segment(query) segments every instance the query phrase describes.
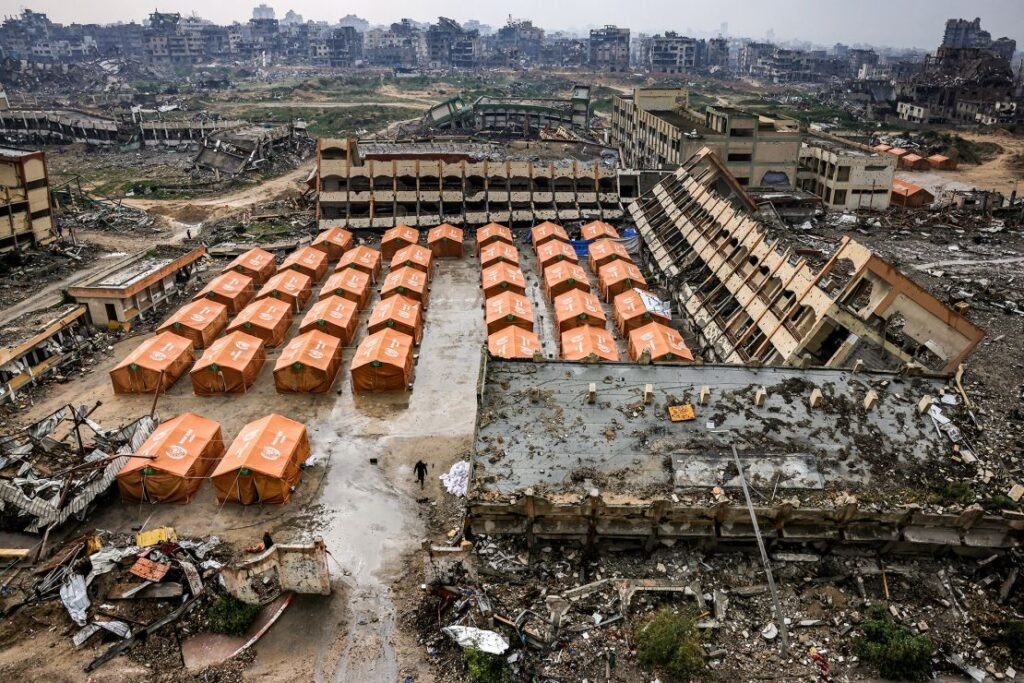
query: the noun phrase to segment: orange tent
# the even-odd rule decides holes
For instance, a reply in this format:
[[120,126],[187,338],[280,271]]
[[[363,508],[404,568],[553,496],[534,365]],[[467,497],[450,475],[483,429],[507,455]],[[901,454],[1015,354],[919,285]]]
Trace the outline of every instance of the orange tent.
[[430,249],[417,245],[410,245],[397,251],[391,261],[390,267],[393,270],[404,267],[414,268],[425,273],[429,279],[431,272],[431,268],[433,264],[433,254]]
[[605,222],[598,220],[587,224],[581,227],[581,233],[582,239],[587,241],[605,238],[617,239],[619,235],[615,228]]
[[219,504],[237,502],[242,504],[263,503],[275,504],[288,502],[292,490],[300,481],[302,464],[309,456],[310,448],[305,425],[274,413],[244,426],[221,459],[211,476]]
[[269,279],[276,271],[276,263],[273,254],[260,248],[254,248],[236,257],[222,272],[234,271],[252,278],[256,286],[261,285]]
[[335,295],[355,302],[360,310],[364,308],[371,295],[371,276],[365,272],[351,268],[336,272],[329,277],[320,291],[318,296],[321,300]]
[[328,256],[325,252],[307,245],[293,252],[284,260],[277,272],[293,271],[307,275],[313,283],[319,282],[328,269]]
[[192,340],[194,350],[205,348],[224,330],[228,322],[228,316],[227,307],[223,304],[213,301],[203,299],[196,301],[192,301],[184,305],[175,312],[157,328],[156,333],[170,332]]
[[562,358],[566,360],[588,360],[593,357],[599,360],[616,361],[620,358],[614,340],[611,335],[606,329],[588,325],[572,329],[561,334],[561,344]]
[[540,352],[541,346],[537,335],[531,331],[525,330],[519,327],[507,327],[488,336],[488,351],[492,357],[508,359],[532,359],[535,353]]
[[368,322],[368,332],[372,334],[385,329],[392,329],[411,336],[415,344],[419,344],[422,338],[423,323],[422,306],[418,301],[401,295],[397,295],[381,300],[374,308]]
[[266,282],[257,294],[257,299],[272,298],[286,302],[293,307],[296,312],[304,306],[311,294],[311,278],[304,273],[287,270],[283,270],[272,277]]
[[530,331],[534,330],[534,317],[531,302],[527,297],[510,291],[507,291],[486,299],[486,323],[488,335],[510,326],[516,326]]
[[566,243],[555,240],[551,240],[538,247],[536,251],[539,266],[539,270],[543,271],[548,267],[557,263],[562,262],[578,263],[578,258],[573,247]]
[[504,262],[515,266],[519,266],[520,260],[518,251],[514,246],[501,242],[494,242],[481,249],[479,253],[481,268],[486,268],[496,263]]
[[374,281],[381,270],[381,265],[382,257],[379,251],[361,245],[343,254],[336,268],[336,272],[341,272],[349,268],[369,274]]
[[190,339],[168,332],[164,332],[145,340],[109,373],[116,394],[133,393],[150,393],[166,391],[184,374],[193,360],[193,345]]
[[551,266],[543,271],[544,284],[549,300],[553,301],[557,296],[573,289],[577,289],[586,292],[590,292],[590,285],[584,270],[578,264],[562,262]]
[[513,236],[509,228],[496,223],[490,223],[476,230],[476,250],[478,253],[486,246],[496,243],[514,244]]
[[594,294],[576,289],[572,289],[554,298],[553,302],[557,327],[559,333],[585,325],[604,327],[606,323],[606,316],[599,300]]
[[345,229],[338,227],[333,227],[319,233],[310,246],[326,253],[330,261],[334,261],[338,259],[353,246],[354,240],[352,233]]
[[329,391],[334,383],[342,364],[342,343],[339,338],[317,330],[311,330],[293,338],[283,350],[274,368],[275,385],[278,392],[323,393]]
[[381,246],[381,253],[384,259],[392,259],[396,252],[404,247],[415,244],[419,241],[419,232],[413,228],[405,225],[399,225],[386,231],[382,237]]
[[235,331],[215,341],[196,362],[190,373],[190,377],[195,395],[203,396],[224,393],[245,393],[255,381],[266,360],[266,354],[263,340],[240,331]]
[[619,260],[607,264],[601,267],[598,272],[599,287],[605,301],[612,301],[616,295],[633,288],[647,289],[647,283],[638,267],[632,263]]
[[427,241],[429,247],[435,258],[462,258],[464,251],[463,247],[464,237],[461,230],[449,224],[443,224],[433,228],[428,232]]
[[420,302],[424,309],[427,308],[428,291],[426,274],[416,269],[408,267],[402,267],[390,272],[383,282],[381,290],[381,299],[400,294]]
[[273,348],[282,343],[293,319],[291,305],[271,298],[266,298],[253,302],[239,313],[227,328],[228,332],[241,331],[262,339],[268,348]]
[[657,322],[667,325],[670,319],[659,312],[649,309],[638,289],[629,289],[615,296],[613,304],[613,314],[616,325],[621,334],[625,336],[629,331],[646,325],[652,322]]
[[236,272],[228,272],[218,276],[209,282],[192,300],[206,299],[220,303],[227,307],[227,312],[233,316],[252,300],[255,296],[254,279]]
[[123,502],[147,502],[188,503],[208,473],[224,453],[224,445],[219,423],[188,412],[159,425],[116,475]]
[[524,275],[518,267],[503,263],[496,263],[481,271],[481,276],[485,299],[509,290],[518,294],[525,295],[526,291],[526,281]]
[[353,339],[359,319],[359,308],[357,302],[338,296],[329,296],[321,299],[313,305],[300,324],[299,330],[300,334],[313,330],[319,330],[339,339],[343,345],[347,344]]
[[359,392],[405,391],[412,380],[413,366],[413,337],[391,329],[385,329],[363,338],[352,361],[351,369],[353,390]]
[[679,362],[694,361],[693,355],[686,345],[681,335],[675,330],[661,323],[653,322],[633,330],[629,334],[629,343],[628,347],[630,358],[638,361],[644,351],[649,350],[652,362]]
[[147,502],[156,503],[188,503],[225,450],[219,423],[188,412],[159,425],[122,468],[117,475],[117,482],[123,501],[127,503]]
[[568,243],[569,239],[567,234],[561,226],[551,222],[547,221],[533,227],[531,231],[531,235],[532,243],[535,249],[546,242],[552,240],[556,240]]
[[602,265],[603,266],[615,260],[623,260],[628,262],[632,262],[630,255],[623,245],[610,239],[598,239],[588,246],[588,250],[589,256],[588,260],[591,270],[596,274]]

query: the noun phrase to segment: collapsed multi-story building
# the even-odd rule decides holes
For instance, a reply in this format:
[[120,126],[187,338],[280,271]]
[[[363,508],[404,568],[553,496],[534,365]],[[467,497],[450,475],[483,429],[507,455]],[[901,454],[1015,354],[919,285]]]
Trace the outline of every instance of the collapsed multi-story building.
[[862,245],[844,236],[833,254],[799,255],[783,234],[772,234],[753,217],[757,207],[725,166],[710,149],[703,149],[629,207],[648,252],[649,263],[689,320],[705,358],[727,362],[848,367],[860,360],[868,368],[895,369],[911,362],[934,371],[951,373],[983,339],[984,331],[941,302]]
[[422,128],[430,130],[466,130],[496,132],[509,132],[528,137],[536,134],[545,129],[565,127],[585,132],[590,126],[590,86],[576,84],[568,98],[523,98],[482,95],[469,104],[461,94],[449,98],[431,107],[424,115],[421,121]]
[[889,207],[893,181],[898,159],[891,154],[879,153],[867,148],[858,148],[819,138],[810,138],[801,145],[797,182],[798,187],[819,197],[827,208],[838,210],[883,210]]
[[55,237],[45,153],[0,148],[0,252],[17,251],[31,245],[45,244]]
[[392,227],[399,224],[426,227],[446,223],[457,225],[483,225],[491,221],[509,225],[532,225],[543,221],[620,220],[624,215],[619,186],[616,160],[538,160],[535,154],[512,155],[502,146],[467,142],[389,143],[323,138],[318,142],[318,196],[317,213],[321,228],[340,226],[355,229]]
[[590,30],[589,53],[589,63],[592,68],[611,71],[624,71],[628,69],[630,64],[630,29],[608,25],[599,29]]
[[614,97],[610,131],[612,144],[620,148],[624,164],[633,168],[653,169],[678,166],[703,147],[711,148],[744,186],[794,186],[800,142],[799,127],[795,121],[749,113],[735,108],[709,107],[702,114],[688,107],[688,92],[684,89],[634,89],[633,95]]

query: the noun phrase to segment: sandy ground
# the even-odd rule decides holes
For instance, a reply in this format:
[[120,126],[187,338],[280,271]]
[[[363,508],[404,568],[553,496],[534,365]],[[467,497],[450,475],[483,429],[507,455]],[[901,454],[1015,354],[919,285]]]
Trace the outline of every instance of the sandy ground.
[[958,135],[973,142],[986,142],[998,144],[1003,150],[995,158],[979,165],[962,165],[956,171],[898,172],[897,177],[919,185],[937,195],[945,191],[975,189],[999,191],[1008,197],[1014,190],[1021,191],[1024,187],[1024,171],[1013,168],[1012,161],[1013,155],[1024,154],[1024,137],[1014,136],[1004,132],[990,133],[975,133],[963,132]]
[[[323,537],[336,563],[331,567],[335,593],[327,600],[309,597],[298,600],[256,648],[257,656],[245,676],[260,681],[395,681],[413,672],[418,682],[433,680],[412,638],[396,629],[395,586],[407,589],[414,557],[426,532],[424,518],[431,501],[446,496],[437,478],[470,449],[475,419],[473,409],[481,346],[484,339],[482,301],[475,259],[441,261],[435,268],[413,390],[410,394],[353,396],[348,366],[355,346],[364,334],[369,311],[364,311],[357,340],[345,353],[345,364],[331,393],[319,395],[276,394],[271,373],[276,351],[246,395],[196,398],[186,377],[160,398],[157,410],[165,418],[190,410],[220,422],[225,440],[233,439],[245,423],[274,410],[308,425],[316,463],[305,471],[291,504],[280,506],[216,506],[211,486],[204,486],[192,504],[181,506],[108,504],[90,518],[90,526],[125,531],[143,524],[148,528],[170,524],[182,535],[215,535],[240,545],[254,542],[266,527],[280,542]],[[103,401],[92,417],[110,427],[151,410],[152,396],[114,396],[107,374],[116,363],[145,339],[141,336],[117,343],[113,355],[84,377],[51,394],[24,415],[24,420],[38,419],[73,397],[76,402]],[[36,635],[30,645],[4,649],[0,666],[32,667],[33,675],[64,681],[62,671],[77,670],[100,651],[97,645],[71,653],[69,640],[58,632]],[[127,680],[139,674],[138,665],[121,657],[102,668],[95,680]],[[422,493],[413,480],[412,465],[420,457],[430,464],[427,488]],[[38,661],[41,648],[61,656]],[[290,331],[294,336],[301,313]]]

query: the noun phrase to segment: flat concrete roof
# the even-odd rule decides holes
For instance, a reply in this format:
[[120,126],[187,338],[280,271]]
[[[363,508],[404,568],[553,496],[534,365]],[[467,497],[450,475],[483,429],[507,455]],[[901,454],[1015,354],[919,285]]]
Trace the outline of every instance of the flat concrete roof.
[[[604,492],[644,495],[666,494],[674,490],[739,485],[729,443],[737,445],[752,485],[767,489],[856,489],[865,485],[914,482],[923,467],[934,468],[936,459],[948,460],[949,441],[940,435],[928,413],[918,414],[918,403],[923,395],[937,396],[945,381],[938,378],[907,378],[888,373],[854,373],[844,370],[778,367],[754,369],[738,365],[640,365],[623,363],[523,362],[489,361],[481,391],[475,447],[474,491],[485,497],[503,497],[521,491],[581,493],[594,486]],[[666,411],[668,405],[693,404],[697,418],[686,422],[671,422]],[[879,394],[874,410],[866,410],[862,404],[869,389]],[[820,407],[811,410],[809,400],[814,387],[824,395]],[[698,405],[703,385],[711,389],[706,405]],[[762,407],[754,403],[761,386],[768,392]],[[653,385],[653,400],[644,404],[644,388]],[[589,384],[596,385],[596,402],[588,403]]]

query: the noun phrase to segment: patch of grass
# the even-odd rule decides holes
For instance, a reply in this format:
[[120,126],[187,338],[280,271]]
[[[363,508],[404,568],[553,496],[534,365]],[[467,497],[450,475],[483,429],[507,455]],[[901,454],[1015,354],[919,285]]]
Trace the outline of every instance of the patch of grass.
[[876,668],[882,677],[897,680],[921,680],[926,679],[931,669],[931,658],[936,648],[934,642],[926,636],[915,636],[910,629],[891,621],[885,608],[875,607],[871,611],[867,620],[861,625],[864,635],[854,639],[854,652],[862,659]]
[[228,594],[223,594],[216,599],[210,607],[208,613],[210,628],[215,632],[235,636],[240,636],[244,634],[260,612],[261,606],[246,603]]
[[644,667],[661,669],[677,677],[684,678],[691,676],[704,669],[704,661],[697,624],[697,614],[692,610],[681,612],[675,612],[668,608],[662,608],[648,621],[636,635],[637,655],[639,661]]
[[931,493],[928,497],[928,502],[933,504],[946,505],[969,505],[973,503],[975,499],[974,495],[968,483],[964,482],[951,482],[946,484],[939,490]]
[[257,107],[245,111],[244,118],[256,122],[288,122],[301,119],[307,122],[309,134],[314,137],[328,137],[355,134],[363,130],[374,132],[395,122],[419,117],[423,114],[422,110],[409,107],[384,107],[367,105],[346,108],[334,107]]
[[1015,659],[1024,657],[1024,621],[1020,620],[1011,620],[1004,623],[1002,630],[1002,640]]
[[466,648],[464,654],[470,680],[476,683],[508,683],[511,679],[511,673],[506,663],[502,657],[484,652],[474,648]]

